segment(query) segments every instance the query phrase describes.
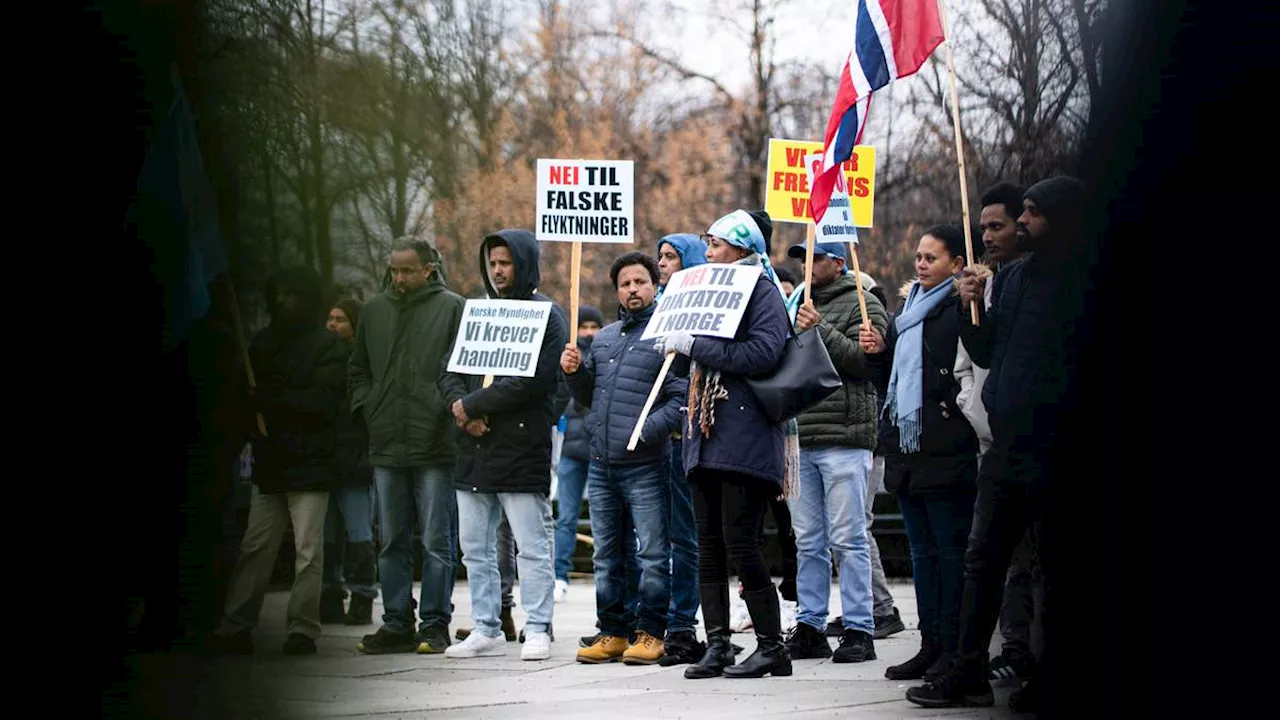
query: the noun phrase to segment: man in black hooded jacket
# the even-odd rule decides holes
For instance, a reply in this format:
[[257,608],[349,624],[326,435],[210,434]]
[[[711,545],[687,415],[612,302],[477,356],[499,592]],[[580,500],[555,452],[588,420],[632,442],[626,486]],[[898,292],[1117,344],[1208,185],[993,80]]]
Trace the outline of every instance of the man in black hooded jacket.
[[[559,411],[560,353],[568,338],[567,322],[559,308],[552,305],[533,377],[498,377],[486,388],[481,377],[445,372],[440,376],[440,391],[460,430],[458,456],[454,477],[458,510],[460,543],[469,581],[475,627],[465,641],[447,648],[446,657],[461,658],[505,655],[500,619],[501,589],[497,553],[497,528],[504,512],[518,546],[518,573],[521,583],[521,603],[528,616],[522,659],[539,661],[550,656],[550,633],[554,603],[550,500],[551,428]],[[532,232],[508,228],[485,237],[478,258],[489,298],[552,302],[539,292],[539,248]]]
[[[988,706],[995,702],[987,673],[988,649],[1000,611],[1001,592],[1013,552],[1030,527],[1039,526],[1052,483],[1050,455],[1057,439],[1059,417],[1064,414],[1071,399],[1070,385],[1074,369],[1075,323],[1082,313],[1089,247],[1085,229],[1087,187],[1076,178],[1061,176],[1039,182],[1025,192],[1019,223],[1017,249],[1027,253],[995,274],[990,311],[983,305],[984,279],[966,267],[961,287],[961,337],[974,363],[991,371],[981,391],[992,431],[992,444],[984,456],[979,473],[975,518],[967,551],[958,661],[934,682],[907,691],[907,700],[929,707]],[[1014,709],[1035,711],[1035,679],[1010,700]],[[1042,548],[1041,562],[1046,589],[1043,611],[1047,626],[1050,606],[1048,591],[1052,560],[1047,548]],[[979,324],[974,327],[969,319],[971,301],[979,307]]]
[[345,398],[348,349],[338,336],[325,328],[325,307],[318,274],[308,266],[284,270],[268,282],[266,298],[272,322],[252,340],[248,355],[258,383],[253,404],[264,420],[265,436],[258,432],[252,440],[254,463],[252,478],[255,485],[246,529],[229,586],[222,620],[212,640],[216,651],[244,654],[253,653],[252,635],[285,530],[292,524],[296,558],[295,576],[287,611],[288,635],[283,649],[285,654],[315,654],[315,638],[321,634],[320,610],[324,529],[329,490],[335,485],[338,442],[336,420]]

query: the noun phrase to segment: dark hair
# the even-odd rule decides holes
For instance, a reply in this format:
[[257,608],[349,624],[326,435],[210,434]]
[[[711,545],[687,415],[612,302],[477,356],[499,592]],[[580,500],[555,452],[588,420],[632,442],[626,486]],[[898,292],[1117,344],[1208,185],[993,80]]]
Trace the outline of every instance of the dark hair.
[[417,254],[422,265],[437,264],[440,260],[440,254],[431,241],[411,236],[402,236],[393,241],[392,252],[412,250]]
[[796,276],[788,269],[784,267],[774,267],[773,270],[779,282],[790,282],[793,286],[798,284]]
[[888,302],[886,294],[884,290],[881,286],[877,285],[876,287],[871,288],[868,292],[878,298],[885,307],[888,308]]
[[1008,182],[1001,182],[987,189],[983,194],[981,200],[981,207],[1001,204],[1005,206],[1005,210],[1009,217],[1016,220],[1022,213],[1025,188]]
[[959,225],[949,224],[939,224],[929,227],[923,235],[931,236],[943,242],[948,252],[954,257],[958,257],[967,261],[963,229]]
[[616,259],[610,269],[610,278],[616,290],[618,286],[618,275],[623,268],[634,265],[642,265],[648,270],[652,283],[656,286],[659,280],[659,270],[657,261],[649,255],[637,251],[633,251],[624,254]]

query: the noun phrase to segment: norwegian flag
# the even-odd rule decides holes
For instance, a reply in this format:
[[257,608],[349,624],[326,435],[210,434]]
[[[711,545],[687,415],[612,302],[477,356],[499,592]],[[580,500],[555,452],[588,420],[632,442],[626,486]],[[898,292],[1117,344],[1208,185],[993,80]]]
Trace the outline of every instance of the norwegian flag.
[[810,210],[815,222],[823,217],[828,205],[840,165],[851,157],[854,146],[861,140],[872,93],[895,80],[914,74],[945,38],[937,0],[856,0],[854,45],[842,70],[838,91],[824,139],[824,166],[811,186]]

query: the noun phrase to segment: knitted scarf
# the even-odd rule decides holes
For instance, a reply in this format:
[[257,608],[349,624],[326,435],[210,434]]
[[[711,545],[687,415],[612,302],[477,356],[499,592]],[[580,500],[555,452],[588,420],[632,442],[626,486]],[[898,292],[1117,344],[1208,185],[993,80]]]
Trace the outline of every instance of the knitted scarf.
[[893,354],[892,369],[884,412],[890,422],[900,430],[900,451],[907,454],[918,452],[921,429],[921,411],[923,404],[923,322],[930,311],[949,296],[953,288],[953,281],[949,279],[922,293],[919,281],[913,283],[903,308],[894,320],[897,336]]

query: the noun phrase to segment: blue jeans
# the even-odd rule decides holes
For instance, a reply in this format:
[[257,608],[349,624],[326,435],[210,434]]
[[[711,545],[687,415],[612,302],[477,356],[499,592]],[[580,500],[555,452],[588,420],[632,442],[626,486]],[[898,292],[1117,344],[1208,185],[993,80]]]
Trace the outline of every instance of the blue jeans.
[[974,486],[948,488],[916,494],[899,490],[897,495],[909,543],[919,616],[919,626],[923,636],[936,638],[945,652],[954,652],[958,649],[960,613],[964,585],[965,555],[973,522],[976,493]]
[[800,459],[800,494],[789,502],[797,549],[797,620],[823,632],[826,628],[830,593],[832,549],[839,564],[839,581],[843,626],[874,635],[871,558],[866,536],[866,504],[867,485],[873,462],[872,450],[839,447],[801,448]]
[[546,495],[537,493],[480,493],[456,490],[461,547],[472,601],[472,616],[475,622],[474,632],[490,638],[502,637],[500,614],[502,594],[498,561],[498,528],[505,514],[518,550],[517,560],[521,605],[529,619],[524,628],[531,633],[548,631],[552,621],[554,602],[554,575],[551,549],[553,528],[550,503]]
[[414,630],[412,601],[413,569],[412,539],[415,517],[422,530],[422,581],[418,609],[422,628],[435,627],[447,629],[452,619],[452,594],[456,572],[454,527],[457,512],[450,467],[397,468],[374,467],[381,538],[379,568],[385,611],[382,624],[391,632],[405,632]]
[[[372,572],[372,550],[363,558],[356,559],[357,567],[352,577],[344,577],[344,560],[347,555],[343,547],[343,540],[352,543],[371,543],[373,539],[373,492],[368,485],[345,485],[330,492],[324,530],[324,540],[326,545],[337,549],[336,557],[325,556],[324,588],[348,586],[352,594],[370,598],[377,598],[377,590]],[[339,525],[345,526],[345,538],[338,538]],[[356,577],[364,574],[368,577]]]
[[667,627],[668,632],[693,631],[697,623],[696,617],[700,603],[698,576],[698,543],[690,488],[683,468],[682,443],[678,439],[672,441],[672,452],[669,465],[669,474],[671,494],[669,534],[671,549],[671,601]]
[[[670,515],[669,478],[666,460],[646,464],[611,466],[592,461],[588,471],[588,489],[592,530],[595,544],[593,557],[597,608],[601,633],[627,638],[633,630],[640,630],[658,638],[665,638],[671,594],[669,523]],[[640,576],[635,611],[628,602],[626,557],[631,551],[631,536],[638,541],[637,557]],[[634,534],[628,529],[628,518],[635,529]]]
[[587,461],[570,458],[561,455],[557,470],[557,509],[555,525],[555,578],[567,582],[577,541],[577,524],[581,509],[586,482],[588,465]]

